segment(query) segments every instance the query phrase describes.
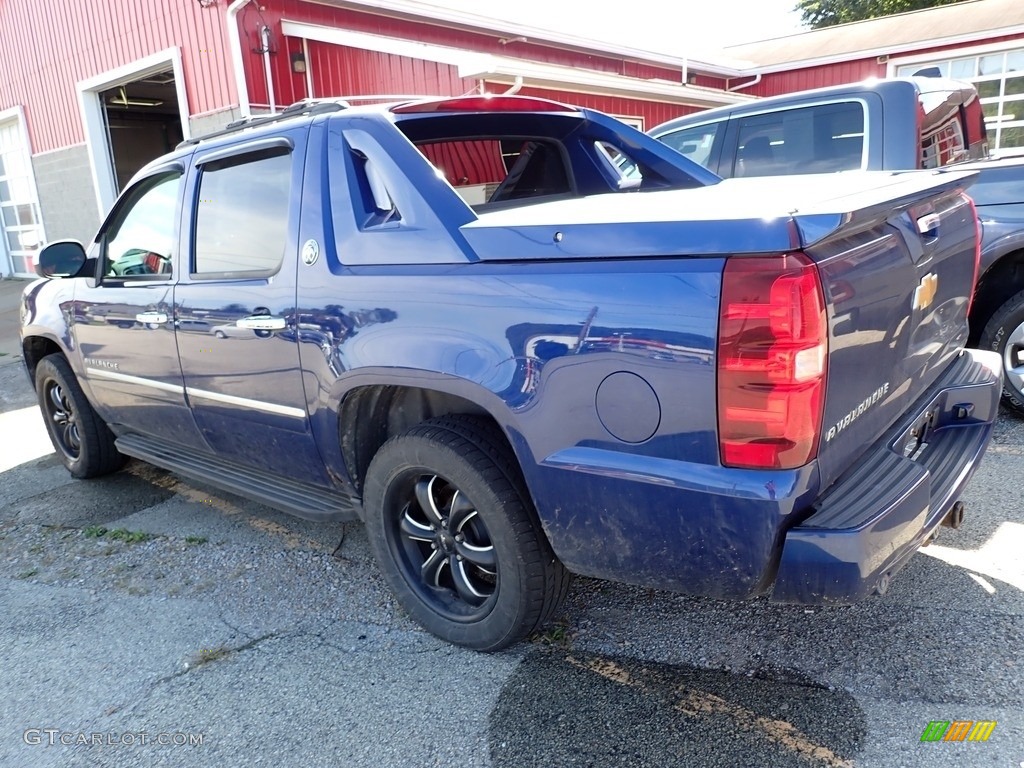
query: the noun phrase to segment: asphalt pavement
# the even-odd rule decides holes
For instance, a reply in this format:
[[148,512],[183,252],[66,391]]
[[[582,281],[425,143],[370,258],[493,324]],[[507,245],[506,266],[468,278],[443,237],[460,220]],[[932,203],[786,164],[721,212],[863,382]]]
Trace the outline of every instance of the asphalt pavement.
[[[17,298],[8,280],[0,283],[0,421],[0,765],[7,766],[573,766],[828,766],[1005,766],[1024,766],[1024,422],[1004,413],[993,446],[966,493],[966,523],[917,555],[884,596],[849,608],[811,609],[766,602],[727,603],[577,578],[562,616],[543,633],[504,653],[485,655],[450,647],[422,631],[404,615],[379,576],[361,526],[310,524],[137,462],[101,481],[72,481],[52,453],[14,342]],[[933,721],[996,721],[987,742],[921,742],[925,727]]]

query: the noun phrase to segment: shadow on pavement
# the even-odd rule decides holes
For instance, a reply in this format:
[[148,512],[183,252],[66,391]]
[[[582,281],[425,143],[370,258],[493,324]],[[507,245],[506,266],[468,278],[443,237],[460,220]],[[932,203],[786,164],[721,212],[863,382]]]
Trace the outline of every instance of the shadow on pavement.
[[689,666],[651,663],[623,657],[546,650],[530,653],[506,682],[489,719],[489,744],[494,768],[533,765],[564,766],[803,766],[850,767],[866,735],[866,718],[853,697],[845,691],[831,690],[792,672],[760,671],[751,677]]

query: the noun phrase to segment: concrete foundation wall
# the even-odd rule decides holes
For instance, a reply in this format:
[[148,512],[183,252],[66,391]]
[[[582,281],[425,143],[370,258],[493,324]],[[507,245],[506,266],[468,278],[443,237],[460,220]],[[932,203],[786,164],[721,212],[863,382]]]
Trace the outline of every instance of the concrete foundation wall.
[[87,245],[95,235],[101,221],[86,146],[83,144],[32,157],[41,213],[47,240],[76,239]]
[[189,129],[193,138],[200,137],[224,128],[232,121],[239,119],[241,115],[240,110],[236,107],[196,117],[191,117],[189,121]]

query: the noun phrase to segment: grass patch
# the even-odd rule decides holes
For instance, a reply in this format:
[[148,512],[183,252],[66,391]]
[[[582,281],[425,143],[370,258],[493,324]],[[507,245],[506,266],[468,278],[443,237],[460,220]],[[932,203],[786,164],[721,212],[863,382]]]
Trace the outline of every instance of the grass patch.
[[573,638],[568,622],[564,620],[560,620],[548,626],[541,631],[535,632],[529,638],[531,642],[564,648],[569,646]]
[[223,646],[219,646],[214,648],[208,648],[202,649],[191,658],[189,666],[194,668],[206,664],[213,662],[226,657],[232,653],[232,649]]
[[88,538],[105,538],[109,540],[120,541],[127,543],[138,543],[148,541],[156,537],[152,534],[139,531],[133,531],[123,528],[111,530],[101,526],[93,525],[84,529],[84,535]]
[[194,535],[190,535],[185,537],[185,543],[189,545],[199,545],[207,543],[208,539],[205,537]]
[[113,530],[108,532],[107,538],[128,543],[138,543],[147,541],[154,538],[153,534],[137,531],[131,531],[122,528]]

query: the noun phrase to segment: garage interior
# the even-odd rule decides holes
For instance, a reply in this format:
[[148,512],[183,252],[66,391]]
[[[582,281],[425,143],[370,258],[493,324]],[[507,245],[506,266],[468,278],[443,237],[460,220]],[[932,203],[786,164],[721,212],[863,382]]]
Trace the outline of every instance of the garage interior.
[[173,149],[183,138],[183,134],[173,71],[169,69],[137,80],[113,87],[99,93],[109,140],[110,156],[119,193],[135,173],[151,160]]

